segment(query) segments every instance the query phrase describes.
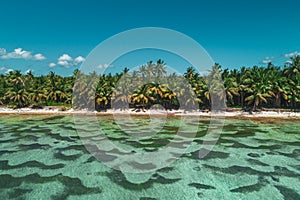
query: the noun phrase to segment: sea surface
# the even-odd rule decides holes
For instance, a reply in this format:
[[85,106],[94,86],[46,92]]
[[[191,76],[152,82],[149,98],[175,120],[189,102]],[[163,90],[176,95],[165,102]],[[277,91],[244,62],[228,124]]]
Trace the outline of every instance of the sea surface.
[[[296,120],[263,119],[259,120],[225,119],[217,128],[210,118],[190,118],[183,123],[180,117],[157,118],[141,117],[132,117],[130,122],[126,117],[117,119],[111,116],[78,117],[59,115],[12,115],[0,115],[0,199],[76,199],[133,200],[176,199],[180,200],[209,199],[300,199],[300,123]],[[213,137],[206,137],[209,133]]]

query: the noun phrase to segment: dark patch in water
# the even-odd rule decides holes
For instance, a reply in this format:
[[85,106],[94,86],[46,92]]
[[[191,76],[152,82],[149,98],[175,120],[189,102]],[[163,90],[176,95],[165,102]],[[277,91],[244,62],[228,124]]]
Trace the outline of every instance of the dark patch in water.
[[237,142],[234,143],[234,144],[229,147],[238,148],[254,149],[256,150],[259,149],[273,150],[277,149],[281,149],[282,146],[278,144],[274,145],[267,145],[251,146],[247,145]]
[[51,146],[47,144],[44,144],[34,143],[32,144],[21,144],[17,146],[21,149],[20,150],[24,151],[38,149],[45,149],[43,150],[51,148]]
[[147,163],[143,164],[145,163],[131,162],[127,162],[127,164],[135,168],[136,169],[146,170],[144,169],[148,170],[155,169],[157,166],[151,163]]
[[193,170],[198,171],[202,170],[201,169],[198,165],[197,167],[194,167]]
[[266,152],[266,154],[271,155],[278,155],[290,158],[297,159],[299,160],[300,156],[300,150],[298,149],[294,149],[292,153],[283,153],[278,151]]
[[54,116],[52,117],[48,117],[40,120],[40,121],[47,122],[54,120],[61,119],[65,118],[65,116]]
[[292,165],[290,166],[299,171],[300,171],[300,165]]
[[12,150],[2,150],[1,152],[0,150],[0,155],[2,155],[6,153],[14,153],[18,151]]
[[153,143],[149,144],[143,144],[139,142],[135,141],[124,141],[125,144],[130,145],[136,148],[140,148],[153,147],[163,147],[169,144],[169,139],[157,138],[156,137],[153,141]]
[[14,190],[8,193],[9,197],[10,198],[14,199],[18,197],[22,197],[21,196],[23,197],[24,194],[29,193],[34,190],[30,189],[27,189],[15,188],[17,189],[12,189]]
[[207,189],[205,190],[212,189],[217,189],[215,187],[208,185],[197,183],[192,183],[188,184],[188,186],[197,188],[198,189]]
[[[229,157],[230,154],[228,153],[215,151],[211,151],[203,158],[199,158],[199,151],[198,149],[197,151],[195,151],[190,154],[185,154],[181,157],[185,157],[190,158],[196,160],[208,160],[217,158],[221,159],[225,159]],[[200,151],[204,151],[207,149],[201,149]]]
[[271,175],[272,180],[278,182],[280,181],[280,179]]
[[286,186],[275,185],[275,186],[280,192],[284,197],[285,200],[293,200],[300,199],[300,194],[295,191],[292,189],[285,187]]
[[200,199],[201,198],[203,197],[203,193],[202,192],[198,192],[197,195]]
[[82,154],[69,155],[65,155],[61,152],[57,152],[53,154],[54,157],[58,159],[67,161],[74,160],[80,157],[81,155]]
[[58,126],[63,129],[64,129],[76,132],[77,130],[77,129],[71,126],[62,125]]
[[284,156],[287,157],[297,159],[299,160],[300,158],[300,149],[294,149],[292,153],[286,153],[278,152],[279,154]]
[[212,170],[221,172],[229,174],[234,174],[243,173],[253,175],[266,174],[265,172],[261,172],[257,170],[253,169],[249,167],[238,166],[236,165],[226,168],[222,168],[205,164],[203,164],[204,167],[212,169]]
[[252,165],[266,166],[271,166],[258,160],[252,159],[247,159],[248,162]]
[[153,152],[158,151],[158,148],[145,148],[143,149],[147,152]]
[[91,156],[91,157],[87,159],[84,163],[90,163],[98,160],[93,156]]
[[19,141],[21,139],[19,138],[14,138],[12,139],[4,140],[0,140],[0,144],[3,143],[14,143]]
[[48,165],[46,165],[37,161],[29,161],[21,164],[15,165],[9,165],[7,160],[3,161],[0,161],[0,169],[5,170],[15,169],[19,168],[30,167],[34,167],[42,169],[59,169],[64,167],[66,165],[62,164]]
[[242,130],[237,130],[236,134],[232,135],[233,134],[228,134],[225,136],[238,137],[245,137],[254,136],[256,131],[255,129],[248,129],[246,128]]
[[158,174],[154,174],[152,178],[151,178],[147,181],[143,183],[140,183],[136,184],[128,181],[122,172],[117,170],[111,170],[110,172],[106,172],[105,174],[110,180],[116,184],[121,186],[126,189],[140,191],[138,190],[142,190],[150,188],[154,183],[167,184],[171,184],[181,180],[180,178],[174,179],[168,179],[163,177]]
[[60,152],[61,152],[69,150],[75,150],[80,151],[84,154],[89,154],[89,153],[85,147],[84,145],[68,145],[67,147],[59,148],[55,148]]
[[203,130],[201,131],[197,131],[195,138],[200,138],[206,135],[207,134],[207,130]]
[[[40,138],[39,137],[32,135],[26,135],[25,137],[24,135],[22,139],[30,141],[36,141]],[[33,132],[31,131],[33,130],[29,131],[29,132]],[[38,130],[37,132],[39,132]]]
[[64,137],[58,134],[51,133],[53,134],[49,134],[50,137],[60,141],[65,141],[72,142],[76,141],[76,139],[72,139],[72,137]]
[[247,155],[250,157],[256,158],[260,157],[260,155],[256,153],[248,153]]
[[298,173],[291,171],[285,167],[278,166],[274,166],[275,173],[273,173],[280,176],[284,175],[282,176],[293,177],[298,178],[300,181],[300,177]]
[[166,125],[166,127],[165,125],[163,129],[169,131],[173,132],[174,133],[178,132],[178,129],[180,128],[171,126]]
[[239,166],[235,165],[227,168],[222,168],[205,164],[203,164],[203,166],[212,170],[221,172],[229,174],[237,174],[242,173],[240,174],[258,175],[268,177],[272,176],[271,175],[292,177],[295,178],[300,179],[299,174],[289,170],[288,169],[284,167],[276,166],[274,168],[274,172],[267,172],[259,171],[250,167]]
[[105,151],[101,151],[99,150],[96,152],[91,152],[93,153],[93,157],[94,156],[103,162],[109,162],[114,160],[118,158],[117,156],[107,154]]
[[1,174],[0,177],[0,187],[1,189],[8,188],[8,189],[11,188],[15,187],[20,186],[22,182],[25,179],[20,178],[16,178],[8,174]]
[[124,152],[123,152],[116,148],[113,149],[108,152],[110,153],[120,155],[127,155],[130,154],[129,155],[134,152],[128,153]]
[[247,193],[257,191],[259,191],[264,185],[258,183],[256,184],[245,186],[240,187],[233,189],[231,189],[230,192],[239,193]]
[[162,168],[158,170],[157,171],[157,172],[161,172],[166,173],[174,170],[174,167],[165,167],[163,168]]
[[64,191],[60,194],[54,195],[53,194],[52,199],[65,199],[70,195],[75,195],[94,194],[101,193],[101,189],[98,187],[91,188],[87,187],[84,186],[79,178],[73,178],[59,174],[54,176],[46,177],[41,177],[39,174],[35,173],[36,174],[32,174],[22,177],[14,177],[10,175],[6,174],[4,174],[0,175],[0,188],[12,188],[20,186],[22,183],[26,183],[43,184],[45,183],[58,181],[64,185]]

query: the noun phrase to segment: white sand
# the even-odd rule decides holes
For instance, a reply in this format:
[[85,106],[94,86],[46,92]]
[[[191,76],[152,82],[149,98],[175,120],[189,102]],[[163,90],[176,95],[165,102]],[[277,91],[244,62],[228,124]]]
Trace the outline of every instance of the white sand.
[[287,112],[289,111],[279,112],[270,111],[252,112],[252,113],[240,111],[226,112],[221,112],[215,113],[213,112],[195,111],[173,110],[172,111],[168,110],[145,110],[145,113],[141,110],[138,112],[134,111],[131,109],[123,110],[119,110],[111,109],[104,112],[95,112],[84,110],[76,110],[72,109],[65,111],[61,111],[57,108],[53,109],[38,109],[24,108],[16,109],[4,108],[0,108],[0,114],[85,114],[110,115],[115,114],[146,115],[161,115],[184,116],[194,116],[213,117],[218,116],[222,117],[237,118],[300,118],[300,113],[296,112]]

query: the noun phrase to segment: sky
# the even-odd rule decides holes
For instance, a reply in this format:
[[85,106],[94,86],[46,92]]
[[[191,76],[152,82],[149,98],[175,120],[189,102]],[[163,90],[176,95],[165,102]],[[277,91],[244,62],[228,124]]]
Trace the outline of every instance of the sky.
[[[79,68],[94,48],[101,42],[114,35],[127,30],[143,27],[159,27],[171,29],[183,33],[197,41],[205,49],[215,62],[220,64],[224,68],[234,69],[243,66],[250,67],[254,65],[265,66],[269,62],[282,66],[291,56],[300,54],[300,24],[300,1],[288,0],[283,1],[263,0],[240,1],[234,0],[220,1],[212,0],[208,1],[196,0],[150,0],[141,1],[137,0],[59,0],[45,0],[9,1],[1,0],[0,11],[0,73],[5,73],[11,70],[20,70],[24,73],[28,70],[32,70],[36,74],[46,74],[52,71],[65,76],[72,74],[73,70]],[[148,53],[144,60],[140,57],[133,63],[123,58],[124,63],[119,63],[113,67],[122,67],[135,64],[139,65],[158,58],[157,54],[152,57]],[[176,65],[175,60],[165,55],[164,61],[171,65]]]

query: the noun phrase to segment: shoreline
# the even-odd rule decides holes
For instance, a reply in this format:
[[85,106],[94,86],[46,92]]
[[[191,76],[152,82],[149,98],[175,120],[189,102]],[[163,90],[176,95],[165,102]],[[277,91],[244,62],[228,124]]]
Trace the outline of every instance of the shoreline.
[[283,112],[279,111],[263,111],[248,113],[250,112],[238,111],[228,111],[216,113],[200,111],[193,111],[175,110],[169,111],[171,110],[146,110],[145,112],[141,111],[137,112],[138,111],[126,110],[113,110],[111,109],[106,111],[96,112],[98,111],[76,110],[72,109],[64,111],[57,109],[36,109],[26,108],[16,109],[4,108],[0,108],[0,115],[14,114],[27,115],[67,115],[78,114],[103,116],[108,115],[122,115],[145,116],[165,116],[165,115],[177,117],[184,116],[210,117],[235,118],[251,119],[260,118],[258,119],[266,118],[289,119],[300,119],[300,112],[284,111]]

